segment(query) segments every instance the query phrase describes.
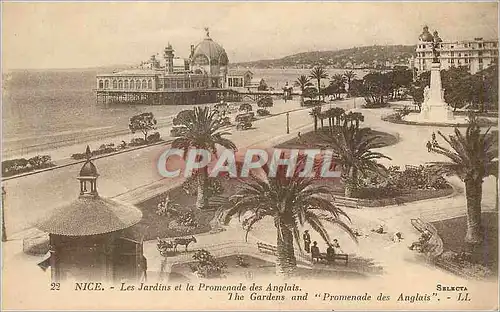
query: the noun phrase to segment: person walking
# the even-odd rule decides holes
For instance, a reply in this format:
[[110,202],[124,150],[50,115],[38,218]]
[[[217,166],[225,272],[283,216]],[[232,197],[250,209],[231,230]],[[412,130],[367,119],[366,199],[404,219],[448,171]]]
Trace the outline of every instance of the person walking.
[[311,238],[308,230],[305,230],[303,234],[304,245],[304,249],[308,254],[310,251]]
[[432,144],[429,140],[426,145],[428,152],[431,152],[432,148]]

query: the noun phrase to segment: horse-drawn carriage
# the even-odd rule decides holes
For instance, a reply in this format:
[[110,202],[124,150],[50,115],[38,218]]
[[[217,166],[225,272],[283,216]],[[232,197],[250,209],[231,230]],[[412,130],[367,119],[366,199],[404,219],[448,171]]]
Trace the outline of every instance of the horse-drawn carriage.
[[157,237],[157,248],[161,255],[165,257],[166,256],[173,253],[175,254],[177,251],[177,246],[179,245],[183,245],[185,246],[185,250],[187,253],[188,245],[191,243],[197,243],[196,237],[192,236],[191,237],[185,238],[175,238],[172,240],[160,239],[162,238]]

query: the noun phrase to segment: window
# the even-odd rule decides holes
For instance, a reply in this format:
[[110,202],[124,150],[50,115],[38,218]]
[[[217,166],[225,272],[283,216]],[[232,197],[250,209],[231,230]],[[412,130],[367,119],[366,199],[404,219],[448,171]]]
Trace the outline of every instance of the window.
[[104,85],[103,80],[99,80],[99,89],[103,89]]
[[130,82],[130,89],[134,89],[135,88],[134,83],[134,82],[132,79]]
[[449,47],[452,49],[455,47],[452,45]]
[[453,57],[454,57],[454,52],[450,52],[450,56]]
[[141,82],[138,80],[136,80],[135,85],[136,85],[136,89],[140,89],[141,87]]
[[483,58],[479,58],[479,64],[482,64],[483,62]]
[[142,80],[142,89],[147,89],[147,81],[146,80]]
[[148,89],[152,89],[152,80],[148,80]]
[[478,46],[479,48],[483,48],[483,44],[481,43],[479,43]]
[[233,82],[232,78],[228,78],[228,86],[231,87],[233,86]]
[[108,89],[109,87],[109,80],[105,80],[105,89]]
[[123,89],[123,82],[124,81],[120,80],[118,82],[118,87],[119,89]]
[[112,85],[113,85],[113,89],[117,89],[117,81],[115,80],[113,80]]

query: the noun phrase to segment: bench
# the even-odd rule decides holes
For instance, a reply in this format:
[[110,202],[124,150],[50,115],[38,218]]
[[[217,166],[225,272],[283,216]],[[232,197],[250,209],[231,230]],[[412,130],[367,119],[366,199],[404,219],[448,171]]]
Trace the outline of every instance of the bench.
[[347,267],[348,263],[348,255],[346,254],[335,254],[330,257],[328,257],[326,253],[320,253],[318,254],[312,254],[312,261],[314,264],[314,260],[315,258],[317,262],[323,261],[321,262],[325,262],[328,264],[335,264],[335,260],[340,260],[345,261],[345,264]]
[[277,247],[272,245],[267,244],[259,242],[257,242],[257,245],[259,252],[268,253],[273,255],[277,255]]
[[334,203],[340,206],[350,208],[360,209],[359,204],[360,199],[346,197],[338,196],[334,196]]

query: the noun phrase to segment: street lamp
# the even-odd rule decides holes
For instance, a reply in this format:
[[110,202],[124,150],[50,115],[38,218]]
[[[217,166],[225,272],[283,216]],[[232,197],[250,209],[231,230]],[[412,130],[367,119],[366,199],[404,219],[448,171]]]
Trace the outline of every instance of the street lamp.
[[2,224],[2,242],[6,242],[7,240],[6,230],[5,225],[5,220],[4,216],[5,216],[4,212],[5,208],[5,197],[6,193],[3,185],[2,187]]
[[286,113],[287,121],[287,134],[291,133],[290,132],[289,125],[289,112]]

